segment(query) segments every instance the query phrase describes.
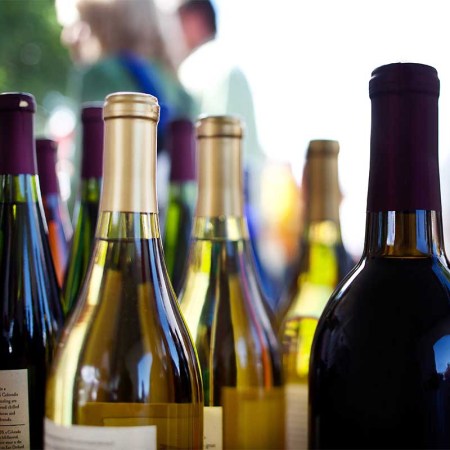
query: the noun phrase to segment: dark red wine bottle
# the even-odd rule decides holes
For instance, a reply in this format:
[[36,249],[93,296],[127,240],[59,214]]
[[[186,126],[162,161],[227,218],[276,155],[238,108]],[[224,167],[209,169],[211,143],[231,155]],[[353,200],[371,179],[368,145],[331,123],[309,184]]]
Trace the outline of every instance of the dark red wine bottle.
[[439,83],[437,72],[433,67],[410,63],[396,63],[377,68],[372,74],[369,86],[372,109],[370,163],[365,244],[362,257],[357,266],[333,293],[319,322],[313,345],[310,372],[310,448],[342,448],[396,448],[450,448],[450,274],[443,239],[438,154],[438,109]]
[[43,206],[48,228],[48,235],[51,253],[58,281],[59,287],[62,288],[67,263],[70,243],[73,231],[69,213],[67,207],[66,203],[62,200],[56,171],[57,159],[57,144],[54,140],[45,138],[37,138],[36,143],[37,161],[40,186]]
[[49,248],[37,171],[35,141],[33,133],[33,114],[36,108],[33,95],[22,93],[2,93],[0,97],[0,300],[2,314],[0,344],[0,448],[43,448],[43,425],[46,376],[63,322],[63,317],[58,286]]

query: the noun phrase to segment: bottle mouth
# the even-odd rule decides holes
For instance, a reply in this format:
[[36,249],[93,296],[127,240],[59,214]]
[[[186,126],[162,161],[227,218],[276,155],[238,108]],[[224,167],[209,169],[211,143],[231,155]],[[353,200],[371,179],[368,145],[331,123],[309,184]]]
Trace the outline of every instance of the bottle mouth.
[[307,157],[315,155],[333,156],[338,155],[340,147],[338,141],[334,140],[310,140],[307,152]]
[[149,94],[130,92],[119,92],[117,93],[110,94],[106,97],[103,109],[103,118],[106,120],[110,118],[125,117],[130,117],[148,119],[158,122],[160,109],[157,98]]
[[372,73],[372,77],[369,83],[369,96],[372,98],[377,95],[387,93],[400,93],[409,92],[422,93],[439,96],[440,86],[440,82],[438,77],[437,70],[433,67],[428,65],[416,63],[393,63],[376,68]]
[[31,94],[22,92],[6,92],[1,94],[0,95],[0,111],[26,111],[34,113],[36,109],[35,97]]
[[93,122],[103,121],[103,102],[90,102],[82,104],[81,115],[81,121],[86,122],[95,121]]
[[244,133],[244,122],[239,116],[223,115],[207,115],[205,116],[200,116],[196,124],[196,132],[197,138],[224,137],[242,138]]

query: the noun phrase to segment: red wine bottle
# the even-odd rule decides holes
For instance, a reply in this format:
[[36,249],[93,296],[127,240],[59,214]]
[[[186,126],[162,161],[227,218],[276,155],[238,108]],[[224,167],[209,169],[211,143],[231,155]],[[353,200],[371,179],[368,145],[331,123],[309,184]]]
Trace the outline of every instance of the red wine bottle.
[[421,64],[397,63],[376,68],[368,85],[372,108],[370,159],[365,244],[361,260],[333,293],[319,321],[313,344],[310,371],[310,428],[309,439],[311,448],[396,448],[450,448],[450,380],[448,370],[450,362],[450,272],[443,241],[438,153],[438,110],[439,80],[435,68]]
[[41,192],[43,206],[48,228],[48,236],[52,258],[56,272],[58,283],[60,287],[62,287],[69,254],[69,247],[73,231],[69,213],[67,207],[66,203],[62,201],[56,169],[57,157],[57,144],[54,140],[43,138],[36,139],[36,146],[38,170]]
[[63,289],[63,304],[65,313],[68,314],[73,310],[87,270],[93,246],[98,215],[103,171],[104,124],[103,117],[103,102],[84,104],[81,112],[82,134],[82,156],[80,190],[75,204],[74,215],[74,231]]
[[169,190],[169,198],[165,221],[165,229],[163,243],[167,268],[174,290],[178,294],[180,290],[182,280],[187,263],[197,191],[194,125],[189,119],[176,119],[169,124],[166,137],[167,141],[167,148],[170,156],[171,164]]
[[49,247],[38,179],[33,128],[34,96],[23,93],[2,93],[0,97],[0,290],[2,316],[0,342],[0,448],[43,448],[43,425],[46,376],[63,322],[63,317],[58,287]]

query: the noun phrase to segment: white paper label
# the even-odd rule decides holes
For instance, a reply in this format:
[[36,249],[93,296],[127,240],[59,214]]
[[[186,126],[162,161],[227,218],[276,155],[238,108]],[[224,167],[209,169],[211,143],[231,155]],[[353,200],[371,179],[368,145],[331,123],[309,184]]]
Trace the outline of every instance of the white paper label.
[[18,370],[4,370],[0,371],[0,449],[30,449],[29,423],[28,386],[28,376],[27,369],[22,369]]
[[286,418],[286,450],[306,450],[308,443],[308,436],[307,432],[308,428],[308,386],[305,384],[289,384],[285,386]]
[[83,426],[78,425],[66,426],[58,425],[46,418],[45,423],[44,446],[45,450],[93,450],[112,449],[121,450],[125,449],[142,450],[157,450],[156,431],[156,426],[113,427]]
[[222,407],[204,407],[204,450],[222,450],[223,446],[223,420]]

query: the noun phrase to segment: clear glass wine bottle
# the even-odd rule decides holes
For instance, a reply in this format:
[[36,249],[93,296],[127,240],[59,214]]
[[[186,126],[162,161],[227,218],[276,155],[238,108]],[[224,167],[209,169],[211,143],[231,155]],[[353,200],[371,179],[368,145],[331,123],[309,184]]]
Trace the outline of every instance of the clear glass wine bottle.
[[197,122],[198,175],[199,187],[187,270],[179,297],[181,307],[197,348],[203,377],[205,400],[205,448],[244,449],[284,449],[284,405],[280,348],[267,313],[255,269],[244,209],[242,155],[243,124],[238,118],[227,116],[205,116]]
[[116,93],[106,97],[104,109],[105,128],[104,175],[94,249],[79,299],[66,328],[50,375],[47,392],[45,443],[48,449],[58,448],[62,443],[97,449],[99,445],[138,449],[201,449],[203,444],[203,399],[201,375],[195,350],[172,289],[165,265],[159,227],[156,191],[156,135],[159,106],[154,96],[136,93]]

